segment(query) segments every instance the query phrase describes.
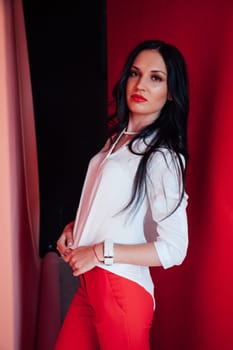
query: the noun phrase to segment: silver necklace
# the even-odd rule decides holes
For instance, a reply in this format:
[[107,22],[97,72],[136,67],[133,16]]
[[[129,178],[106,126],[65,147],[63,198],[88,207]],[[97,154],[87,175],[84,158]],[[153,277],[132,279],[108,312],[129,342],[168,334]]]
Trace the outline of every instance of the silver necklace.
[[126,128],[123,130],[123,134],[128,135],[134,135],[138,134],[138,131],[127,131]]

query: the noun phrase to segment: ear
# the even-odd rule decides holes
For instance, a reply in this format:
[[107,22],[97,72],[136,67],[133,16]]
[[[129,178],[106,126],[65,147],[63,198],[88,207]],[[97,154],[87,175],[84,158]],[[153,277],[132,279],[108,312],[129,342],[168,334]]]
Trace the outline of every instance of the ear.
[[170,101],[174,100],[173,99],[169,91],[168,94],[167,99]]

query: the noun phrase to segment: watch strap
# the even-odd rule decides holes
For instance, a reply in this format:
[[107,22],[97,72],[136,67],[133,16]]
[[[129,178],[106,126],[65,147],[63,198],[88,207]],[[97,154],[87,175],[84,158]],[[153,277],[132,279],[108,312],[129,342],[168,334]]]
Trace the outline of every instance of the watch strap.
[[114,262],[114,245],[112,240],[108,239],[107,239],[105,240],[104,241],[104,264],[107,265],[112,265]]

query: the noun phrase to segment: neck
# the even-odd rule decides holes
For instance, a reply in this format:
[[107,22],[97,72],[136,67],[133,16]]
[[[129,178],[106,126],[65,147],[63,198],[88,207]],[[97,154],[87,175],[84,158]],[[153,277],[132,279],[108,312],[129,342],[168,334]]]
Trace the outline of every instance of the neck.
[[125,129],[125,132],[129,135],[134,135],[139,133],[144,127],[144,125],[141,117],[140,119],[135,117],[130,116],[129,119],[128,124]]

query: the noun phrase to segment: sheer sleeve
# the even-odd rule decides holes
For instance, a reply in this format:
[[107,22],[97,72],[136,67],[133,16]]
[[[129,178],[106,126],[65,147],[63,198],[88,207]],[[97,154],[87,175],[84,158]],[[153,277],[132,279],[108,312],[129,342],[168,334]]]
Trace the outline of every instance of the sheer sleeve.
[[188,243],[188,227],[186,210],[187,206],[188,196],[185,192],[182,200],[177,209],[175,209],[179,201],[182,190],[181,171],[176,156],[167,150],[161,150],[153,155],[149,165],[147,183],[147,193],[153,220],[155,222],[157,231],[157,238],[154,244],[163,267],[168,268],[182,263],[187,253]]

